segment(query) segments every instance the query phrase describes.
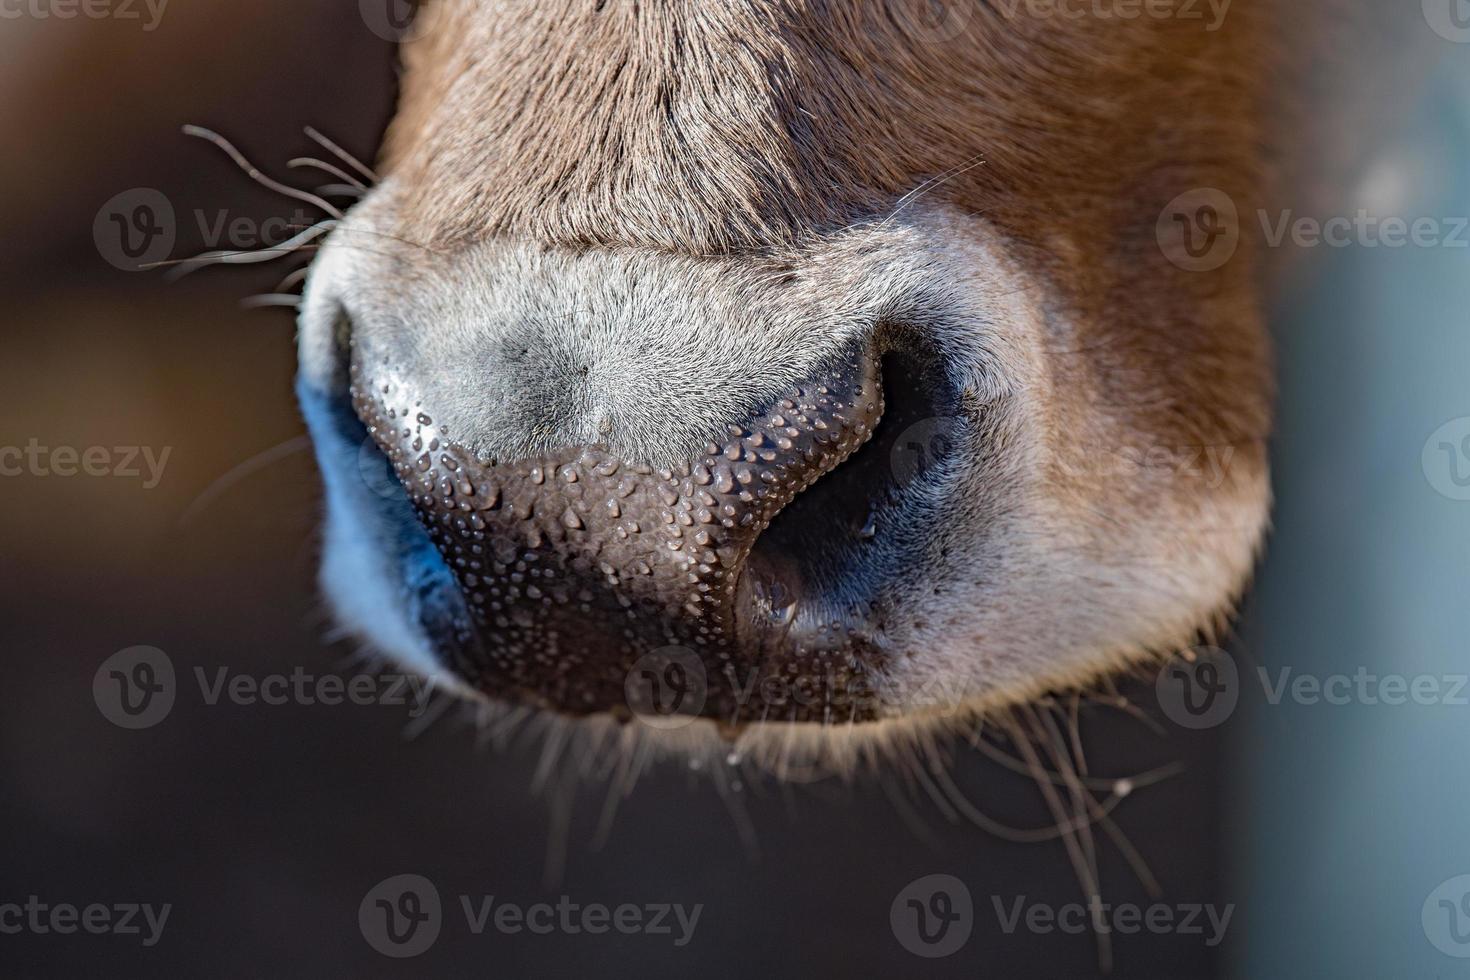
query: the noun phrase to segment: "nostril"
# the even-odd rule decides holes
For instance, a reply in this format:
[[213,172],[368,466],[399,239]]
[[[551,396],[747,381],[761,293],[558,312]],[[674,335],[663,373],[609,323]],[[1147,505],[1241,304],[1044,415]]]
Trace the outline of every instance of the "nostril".
[[952,453],[959,400],[934,357],[920,348],[885,355],[881,362],[881,383],[886,407],[868,442],[814,483],[778,513],[756,541],[746,568],[749,585],[741,591],[748,613],[743,622],[769,646],[820,649],[843,645],[851,630],[865,631],[882,578],[893,575],[906,553],[924,544],[916,538],[914,508]]

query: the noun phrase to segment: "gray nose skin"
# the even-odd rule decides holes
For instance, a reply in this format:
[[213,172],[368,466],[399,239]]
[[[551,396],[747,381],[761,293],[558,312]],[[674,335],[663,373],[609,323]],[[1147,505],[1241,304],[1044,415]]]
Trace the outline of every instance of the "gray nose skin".
[[858,353],[827,367],[704,447],[704,452],[663,470],[618,457],[599,445],[571,446],[541,457],[511,460],[475,458],[434,416],[434,406],[381,370],[353,361],[351,394],[354,409],[394,468],[430,536],[458,581],[478,634],[471,663],[457,664],[469,683],[490,696],[573,714],[639,712],[636,677],[675,665],[683,683],[697,676],[698,691],[681,690],[683,710],[735,726],[761,719],[836,723],[873,718],[869,687],[879,656],[857,631],[798,642],[788,633],[802,590],[778,560],[749,561],[757,538],[794,497],[855,452],[871,436],[884,407],[876,360]]

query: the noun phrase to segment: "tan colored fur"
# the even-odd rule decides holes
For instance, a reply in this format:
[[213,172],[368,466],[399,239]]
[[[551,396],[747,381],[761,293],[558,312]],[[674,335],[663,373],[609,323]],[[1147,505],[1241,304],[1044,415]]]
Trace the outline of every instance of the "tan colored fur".
[[984,217],[1015,242],[1017,255],[1066,299],[1066,314],[1087,326],[1087,354],[1056,359],[1078,400],[1060,420],[1085,440],[1099,407],[1129,415],[1132,427],[1164,445],[1235,445],[1240,466],[1259,461],[1268,426],[1267,361],[1254,299],[1250,249],[1215,273],[1184,272],[1167,262],[1155,242],[1155,219],[1169,200],[1192,187],[1218,187],[1247,209],[1257,200],[1264,48],[1258,5],[1239,4],[1216,32],[1195,20],[1078,21],[1007,14],[1004,4],[955,3],[963,31],[944,39],[927,0],[716,0],[596,4],[593,0],[475,3],[441,0],[423,40],[409,47],[403,101],[386,150],[386,168],[412,188],[400,233],[431,245],[504,236],[557,245],[641,247],[696,255],[778,248],[860,221],[880,221],[925,180],[943,178],[925,194]]

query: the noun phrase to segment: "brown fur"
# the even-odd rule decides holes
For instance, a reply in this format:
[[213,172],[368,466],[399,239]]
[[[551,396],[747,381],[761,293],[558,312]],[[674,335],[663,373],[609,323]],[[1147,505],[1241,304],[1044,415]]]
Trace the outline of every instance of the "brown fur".
[[[1070,305],[1064,313],[1088,333],[1083,353],[1056,352],[1058,417],[1086,454],[1096,413],[1118,413],[1147,446],[1237,445],[1237,472],[1259,472],[1268,425],[1267,356],[1257,309],[1250,243],[1217,272],[1184,272],[1166,261],[1155,240],[1155,220],[1168,201],[1193,187],[1218,187],[1251,214],[1259,188],[1264,61],[1260,4],[1240,3],[1212,33],[1199,20],[1035,18],[997,3],[960,3],[953,12],[969,21],[951,40],[926,40],[933,17],[929,0],[731,0],[466,4],[441,0],[424,39],[409,48],[401,112],[391,131],[384,163],[410,186],[401,234],[431,244],[505,236],[570,246],[626,246],[698,254],[775,249],[856,222],[881,220],[928,178],[944,178],[925,193],[988,219],[1014,241],[1018,255]],[[1075,490],[1082,499],[1099,491],[1083,478]]]

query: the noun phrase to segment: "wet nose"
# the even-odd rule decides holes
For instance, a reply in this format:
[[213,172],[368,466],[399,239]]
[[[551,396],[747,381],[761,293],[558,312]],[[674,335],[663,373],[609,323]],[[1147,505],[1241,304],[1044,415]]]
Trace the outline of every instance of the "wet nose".
[[[475,629],[474,650],[455,659],[469,682],[491,695],[575,714],[637,710],[629,701],[629,680],[652,655],[702,675],[695,712],[729,723],[766,718],[839,721],[867,716],[859,698],[833,697],[861,682],[871,665],[865,646],[850,638],[795,647],[785,639],[802,589],[768,548],[751,561],[757,539],[796,496],[845,460],[870,438],[884,407],[876,359],[861,351],[839,359],[716,435],[695,455],[662,468],[618,455],[601,444],[572,445],[538,456],[507,460],[477,456],[435,418],[435,407],[390,373],[353,362],[353,406],[390,462],[466,598]],[[785,690],[773,711],[770,679],[819,678],[816,697],[794,698]]]

